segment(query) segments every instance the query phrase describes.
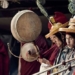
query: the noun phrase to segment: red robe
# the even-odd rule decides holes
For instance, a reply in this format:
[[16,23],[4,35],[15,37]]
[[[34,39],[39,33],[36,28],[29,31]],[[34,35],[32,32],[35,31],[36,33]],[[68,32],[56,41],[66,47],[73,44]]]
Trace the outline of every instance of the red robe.
[[[30,75],[39,71],[40,65],[40,63],[38,61],[28,62],[24,60],[21,58],[21,62],[20,60],[21,64],[21,70],[20,68],[21,75]],[[48,46],[45,40],[42,36],[39,36],[34,43],[37,45],[38,45],[38,46],[40,50],[41,55],[44,51],[45,52],[48,48]]]
[[7,50],[2,41],[0,39],[0,75],[9,75],[9,58]]
[[42,54],[42,56],[49,60],[51,65],[53,65],[54,62],[57,55],[58,55],[59,51],[59,49],[56,44],[53,44],[49,49]]

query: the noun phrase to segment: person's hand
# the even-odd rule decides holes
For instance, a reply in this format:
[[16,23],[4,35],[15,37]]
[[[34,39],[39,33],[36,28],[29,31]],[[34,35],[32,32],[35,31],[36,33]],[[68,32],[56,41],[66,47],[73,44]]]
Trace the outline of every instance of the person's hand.
[[43,63],[50,65],[50,64],[49,60],[48,60],[44,58],[43,57],[43,61],[42,59]]
[[38,60],[40,63],[44,63],[50,65],[50,64],[49,60],[48,60],[44,58],[38,58]]
[[38,58],[37,61],[41,63],[43,63],[43,62],[42,58]]

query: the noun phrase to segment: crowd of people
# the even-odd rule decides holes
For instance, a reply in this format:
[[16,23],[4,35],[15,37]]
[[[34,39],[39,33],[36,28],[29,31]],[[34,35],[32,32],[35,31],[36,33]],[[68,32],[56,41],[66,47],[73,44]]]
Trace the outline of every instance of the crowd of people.
[[[39,50],[39,55],[37,59],[33,61],[29,62],[23,59],[24,58],[19,58],[18,61],[17,65],[18,63],[17,71],[14,75],[26,75],[30,75],[34,74],[38,72],[42,72],[42,71],[46,70],[46,69],[56,65],[64,62],[65,66],[64,64],[63,66],[63,64],[59,66],[45,72],[38,75],[50,75],[52,73],[57,72],[66,68],[68,69],[62,72],[58,73],[58,75],[75,75],[75,67],[70,67],[75,64],[75,60],[73,60],[69,62],[66,63],[65,61],[71,60],[71,59],[75,58],[75,16],[74,16],[68,20],[66,16],[61,12],[54,12],[56,13],[52,16],[50,16],[48,27],[49,31],[49,33],[45,35],[45,37],[40,34],[37,38],[36,40],[32,41],[35,47],[36,47],[36,44]],[[1,47],[0,52],[1,52],[0,55],[0,64],[1,62],[0,69],[0,75],[8,75],[10,74],[13,75],[13,74],[10,73],[9,70],[9,58],[8,53],[5,47],[2,42],[1,40],[0,43],[0,49]],[[50,38],[51,42],[52,42],[50,47],[48,47],[48,44],[46,40],[48,38]],[[33,55],[34,53],[29,52],[29,55]],[[26,43],[21,43],[22,45],[21,47],[27,43],[25,42]],[[23,56],[21,55],[23,54],[19,54],[19,57]]]
[[[75,36],[74,38],[75,34],[75,30],[74,27],[75,29],[74,21],[75,17],[71,18],[68,23],[67,17],[62,13],[60,12],[55,12],[55,15],[50,17],[50,24],[48,25],[49,31],[50,32],[46,35],[45,36],[46,38],[50,38],[50,39],[52,42],[52,44],[50,48],[47,47],[47,43],[43,40],[42,39],[44,38],[39,39],[39,36],[38,39],[35,40],[35,44],[39,47],[40,52],[40,56],[39,57],[36,61],[30,62],[28,62],[24,60],[21,58],[19,64],[20,62],[21,67],[20,67],[18,72],[20,72],[19,75],[30,75],[40,71],[40,72],[47,69],[48,68],[58,64],[64,61],[66,61],[70,59],[74,58],[74,54],[75,50],[74,51],[75,44],[74,46],[75,40]],[[49,75],[49,74],[60,70],[66,67],[68,68],[70,66],[74,64],[74,61],[70,62],[66,64],[68,65],[63,66],[63,65],[57,67],[52,70],[50,70],[44,73],[40,74],[41,75]],[[58,74],[62,75],[73,75],[74,73],[74,69],[73,67],[71,71],[66,70],[68,71],[64,71]],[[37,42],[39,43],[36,43]]]
[[[75,48],[74,50],[75,44],[74,45],[75,41],[75,23],[74,25],[75,22],[74,21],[75,17],[74,17],[69,20],[69,24],[68,22],[67,24],[68,20],[65,21],[66,20],[64,18],[63,19],[61,15],[60,17],[61,21],[64,21],[66,22],[64,22],[64,24],[61,22],[60,21],[56,22],[54,18],[52,19],[53,21],[54,22],[50,21],[54,24],[53,25],[50,30],[50,31],[46,36],[46,38],[50,37],[50,39],[53,39],[54,45],[55,43],[58,48],[58,51],[55,51],[57,52],[55,56],[53,57],[55,58],[53,63],[52,66],[54,66],[60,63],[62,63],[69,60],[73,59],[75,56]],[[67,65],[64,66],[63,64],[57,67],[52,70],[50,70],[50,74],[51,73],[57,72],[64,69],[65,68],[67,68],[67,70],[60,73],[57,75],[74,75],[74,73],[75,67],[71,67],[71,66],[75,64],[75,62],[74,64],[75,60],[71,61],[67,63],[64,63]],[[44,61],[47,62],[49,61],[49,63],[44,63],[42,58],[42,61],[39,60],[39,62],[41,62],[40,72],[47,69],[46,65],[47,67],[49,65],[51,68],[51,61],[50,60],[51,56],[50,57],[50,58]],[[39,75],[49,75],[47,73],[49,72],[45,72],[45,73]],[[68,71],[68,67],[70,66],[70,69]],[[52,55],[53,53],[55,52],[52,53],[50,54]],[[53,50],[54,52],[54,49]]]

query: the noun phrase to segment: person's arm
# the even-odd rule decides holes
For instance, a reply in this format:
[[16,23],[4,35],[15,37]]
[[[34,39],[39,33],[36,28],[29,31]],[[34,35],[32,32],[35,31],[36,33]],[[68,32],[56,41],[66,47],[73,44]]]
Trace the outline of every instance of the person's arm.
[[50,60],[48,60],[44,58],[38,58],[38,63],[39,61],[41,65],[43,63],[48,65],[51,66],[52,66],[49,61]]

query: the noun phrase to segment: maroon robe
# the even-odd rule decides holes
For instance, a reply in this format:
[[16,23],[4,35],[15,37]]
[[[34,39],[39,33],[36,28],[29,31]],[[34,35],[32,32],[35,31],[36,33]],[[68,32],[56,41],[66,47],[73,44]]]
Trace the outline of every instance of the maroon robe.
[[0,39],[0,75],[9,75],[9,58],[7,50],[2,41]]
[[54,62],[56,57],[59,52],[59,49],[56,44],[53,44],[49,49],[42,54],[42,56],[48,59],[49,60],[51,65],[53,65]]
[[[30,75],[39,71],[40,65],[40,63],[38,61],[28,62],[24,60],[21,58],[21,67],[20,72],[21,70],[21,75]],[[41,55],[44,51],[45,52],[48,48],[48,46],[45,40],[42,36],[39,36],[34,43],[37,45],[38,45],[38,46],[40,50]]]

